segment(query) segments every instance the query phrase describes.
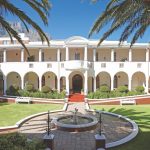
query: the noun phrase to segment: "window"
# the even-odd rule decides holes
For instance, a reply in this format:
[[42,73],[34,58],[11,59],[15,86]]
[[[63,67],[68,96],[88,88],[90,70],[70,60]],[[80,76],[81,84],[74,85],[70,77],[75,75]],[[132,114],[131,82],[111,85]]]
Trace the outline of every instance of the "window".
[[9,44],[9,41],[8,40],[4,40],[3,43],[5,45]]
[[44,60],[44,52],[42,52],[42,63]]
[[116,52],[114,52],[114,60],[116,63],[116,59],[117,55],[116,57]]
[[0,62],[3,62],[3,54],[1,52],[0,57]]
[[62,53],[60,51],[60,61],[62,61]]
[[80,53],[75,53],[75,60],[80,60]]
[[33,68],[34,67],[33,64],[29,64],[29,68]]
[[52,68],[52,64],[50,63],[48,63],[47,66],[47,68]]
[[142,67],[142,63],[137,63],[137,68],[141,68]]
[[96,52],[96,60],[97,62],[99,58],[98,57],[98,52]]
[[106,68],[106,63],[101,63],[101,68]]
[[120,63],[119,66],[119,68],[124,68],[124,63]]

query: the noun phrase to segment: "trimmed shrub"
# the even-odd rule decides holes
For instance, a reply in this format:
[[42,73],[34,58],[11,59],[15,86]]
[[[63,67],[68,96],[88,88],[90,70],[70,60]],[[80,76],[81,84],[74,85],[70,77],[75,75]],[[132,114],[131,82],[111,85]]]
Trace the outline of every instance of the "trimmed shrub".
[[51,92],[47,93],[44,93],[40,91],[36,91],[30,92],[26,90],[19,90],[18,92],[20,96],[27,97],[43,98],[56,99],[63,98],[61,99],[65,98],[66,93],[63,91],[60,93],[59,93],[56,91]]
[[99,91],[105,93],[111,92],[110,91],[110,90],[108,86],[106,85],[104,85],[100,87]]
[[140,94],[136,91],[132,90],[133,91],[129,91],[127,94],[127,96],[131,96],[138,95]]
[[121,86],[117,88],[117,91],[123,93],[127,93],[128,91],[128,90],[127,86]]
[[139,93],[144,93],[145,88],[142,86],[138,86],[134,89]]
[[49,93],[50,91],[50,87],[46,86],[43,86],[42,88],[42,92],[45,93]]
[[12,85],[7,89],[6,93],[7,95],[11,95],[15,96],[20,95],[18,93],[19,87],[16,85]]
[[25,89],[25,90],[30,92],[34,90],[34,88],[32,84],[26,84]]
[[18,92],[20,96],[26,97],[30,97],[30,92],[25,90],[19,90]]
[[116,90],[113,91],[112,90],[109,94],[110,99],[111,98],[118,97],[122,97],[123,93],[120,92]]
[[10,134],[2,135],[0,139],[0,149],[3,150],[1,149],[6,150],[13,150],[11,149],[16,150],[36,150],[36,149],[40,150],[45,149],[46,146],[45,146],[43,142],[37,141],[32,141],[28,142],[26,137],[24,135],[17,133],[12,133],[14,134]]

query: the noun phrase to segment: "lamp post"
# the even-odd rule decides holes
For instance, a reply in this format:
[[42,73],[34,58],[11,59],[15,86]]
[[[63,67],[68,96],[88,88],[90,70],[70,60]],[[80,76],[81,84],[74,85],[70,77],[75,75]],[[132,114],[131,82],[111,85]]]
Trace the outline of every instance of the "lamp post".
[[106,140],[105,135],[102,134],[102,113],[104,112],[100,111],[96,111],[94,112],[98,113],[98,122],[100,126],[99,129],[99,133],[95,135],[96,149],[102,148],[105,149],[106,147]]
[[51,131],[50,116],[50,111],[48,109],[48,119],[47,124],[48,122],[47,134],[50,135]]
[[54,136],[51,132],[51,123],[50,119],[51,121],[50,116],[50,111],[48,111],[47,116],[47,131],[43,138],[45,145],[46,143],[47,148],[51,148],[49,149],[54,150]]
[[99,111],[99,123],[100,127],[99,132],[100,136],[102,133],[102,112]]

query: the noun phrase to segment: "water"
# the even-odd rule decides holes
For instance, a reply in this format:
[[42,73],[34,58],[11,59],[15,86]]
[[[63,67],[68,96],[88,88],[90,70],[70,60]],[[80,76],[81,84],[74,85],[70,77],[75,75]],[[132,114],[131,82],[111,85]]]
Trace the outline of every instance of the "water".
[[74,119],[74,115],[69,115],[71,116],[66,116],[59,119],[58,122],[65,124],[78,125],[85,124],[89,123],[93,121],[91,118],[83,117],[85,116],[80,116],[76,115],[76,120]]

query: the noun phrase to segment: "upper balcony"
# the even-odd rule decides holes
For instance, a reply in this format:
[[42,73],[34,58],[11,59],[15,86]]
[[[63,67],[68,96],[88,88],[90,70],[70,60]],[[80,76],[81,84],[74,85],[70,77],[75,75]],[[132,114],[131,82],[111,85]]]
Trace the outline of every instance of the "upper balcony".
[[58,71],[58,62],[7,62],[3,63],[0,63],[0,70],[6,74],[10,72],[16,72],[23,73],[31,71],[31,72],[33,71],[34,72],[38,72],[39,74],[43,72],[49,71],[56,72]]
[[82,70],[82,69],[86,70],[92,68],[92,63],[88,61],[78,60],[67,60],[69,61],[65,61],[64,64],[64,68],[67,70]]

